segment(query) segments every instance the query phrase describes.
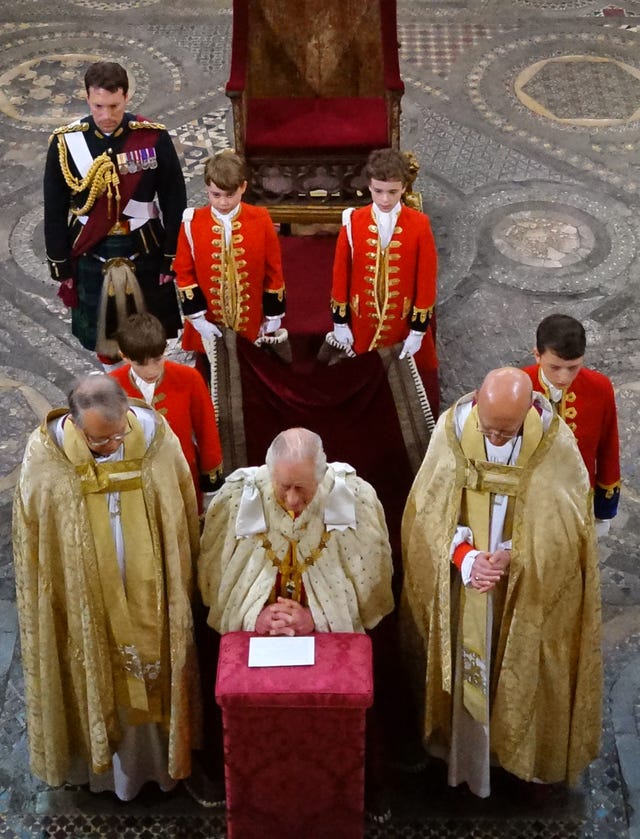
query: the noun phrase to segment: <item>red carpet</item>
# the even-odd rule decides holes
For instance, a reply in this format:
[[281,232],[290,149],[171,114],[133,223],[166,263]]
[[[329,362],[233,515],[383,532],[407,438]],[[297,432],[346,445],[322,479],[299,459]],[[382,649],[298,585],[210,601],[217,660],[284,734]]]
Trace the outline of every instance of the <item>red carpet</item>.
[[285,325],[291,335],[324,335],[333,328],[330,310],[331,276],[336,236],[288,236],[280,237],[284,273],[287,291],[287,310]]

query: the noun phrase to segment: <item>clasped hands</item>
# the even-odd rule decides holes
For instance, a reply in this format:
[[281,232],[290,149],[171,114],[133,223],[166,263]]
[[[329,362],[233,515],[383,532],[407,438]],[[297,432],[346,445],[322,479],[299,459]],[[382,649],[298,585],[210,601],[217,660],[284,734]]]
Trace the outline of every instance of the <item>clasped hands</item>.
[[476,557],[471,568],[470,586],[482,593],[492,590],[506,572],[509,566],[511,558],[511,551],[506,549],[499,549],[492,553],[484,552],[479,552]]
[[315,625],[309,608],[303,606],[296,601],[282,597],[278,597],[276,602],[263,608],[256,621],[255,630],[258,634],[276,636],[293,636],[310,634],[314,631]]

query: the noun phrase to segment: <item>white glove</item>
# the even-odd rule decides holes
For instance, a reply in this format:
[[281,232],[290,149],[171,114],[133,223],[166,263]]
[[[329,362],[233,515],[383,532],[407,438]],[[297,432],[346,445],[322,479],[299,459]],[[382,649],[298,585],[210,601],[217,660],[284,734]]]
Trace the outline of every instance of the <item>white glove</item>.
[[351,330],[348,324],[334,324],[333,334],[337,342],[343,345],[353,346],[354,338]]
[[595,525],[596,535],[598,539],[602,538],[608,535],[610,527],[611,520],[595,519]]
[[259,335],[265,335],[272,334],[276,332],[281,328],[282,318],[278,316],[266,316],[260,328]]
[[398,358],[403,359],[406,357],[412,357],[420,348],[424,337],[424,333],[413,330],[412,329],[404,342],[402,350]]
[[187,316],[187,319],[198,332],[203,340],[207,340],[216,337],[218,338],[223,337],[221,331],[217,326],[206,319],[203,312],[201,312],[193,315]]

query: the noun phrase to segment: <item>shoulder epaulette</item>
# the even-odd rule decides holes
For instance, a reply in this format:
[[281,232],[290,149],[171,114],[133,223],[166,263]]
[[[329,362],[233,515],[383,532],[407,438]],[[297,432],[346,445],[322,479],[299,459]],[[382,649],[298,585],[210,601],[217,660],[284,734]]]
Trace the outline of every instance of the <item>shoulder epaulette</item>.
[[85,122],[78,122],[59,127],[50,135],[48,142],[50,143],[55,136],[81,131],[83,132],[89,130],[89,123]]
[[79,131],[87,131],[89,128],[89,123],[85,122],[80,122],[74,123],[68,125],[62,126],[54,130],[53,134],[56,135],[60,134],[71,133]]
[[128,128],[132,130],[141,129],[166,130],[166,126],[164,124],[147,121],[135,120],[131,120],[128,124]]

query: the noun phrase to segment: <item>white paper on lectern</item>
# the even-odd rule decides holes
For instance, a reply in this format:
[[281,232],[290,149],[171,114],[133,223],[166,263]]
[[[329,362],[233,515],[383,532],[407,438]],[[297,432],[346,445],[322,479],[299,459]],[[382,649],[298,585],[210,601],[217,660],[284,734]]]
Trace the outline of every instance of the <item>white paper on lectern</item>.
[[311,636],[299,636],[295,637],[280,636],[276,637],[254,637],[249,639],[249,650],[248,667],[263,667],[309,665],[315,664],[315,638]]

